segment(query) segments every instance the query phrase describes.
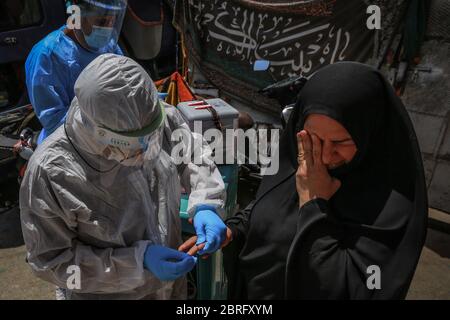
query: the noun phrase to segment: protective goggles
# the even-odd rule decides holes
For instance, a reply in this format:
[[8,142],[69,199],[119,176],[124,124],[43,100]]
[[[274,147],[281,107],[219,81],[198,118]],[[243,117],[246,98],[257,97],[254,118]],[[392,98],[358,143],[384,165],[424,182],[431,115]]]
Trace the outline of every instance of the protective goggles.
[[146,153],[146,157],[153,158],[160,152],[162,143],[165,114],[164,107],[158,102],[161,110],[158,117],[149,125],[139,130],[131,132],[119,132],[103,127],[96,127],[95,130],[96,140],[106,146],[118,148],[127,154]]

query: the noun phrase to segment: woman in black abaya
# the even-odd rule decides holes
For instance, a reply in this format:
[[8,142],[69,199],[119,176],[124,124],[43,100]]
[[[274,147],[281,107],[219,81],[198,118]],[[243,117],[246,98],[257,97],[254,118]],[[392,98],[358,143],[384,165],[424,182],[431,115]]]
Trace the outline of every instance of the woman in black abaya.
[[[269,299],[403,299],[406,295],[419,258],[426,234],[427,208],[426,190],[421,156],[412,124],[400,99],[396,97],[390,85],[377,70],[359,63],[343,62],[325,67],[312,76],[301,92],[295,109],[280,142],[280,170],[277,175],[264,177],[255,201],[249,207],[227,220],[228,236],[224,244],[225,265],[229,280],[229,298]],[[181,249],[195,251],[188,240]]]

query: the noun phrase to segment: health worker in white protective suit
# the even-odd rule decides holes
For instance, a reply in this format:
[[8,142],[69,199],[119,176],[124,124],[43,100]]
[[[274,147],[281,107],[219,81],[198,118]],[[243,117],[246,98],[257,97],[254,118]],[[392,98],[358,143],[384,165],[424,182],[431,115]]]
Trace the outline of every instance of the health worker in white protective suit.
[[[220,216],[223,211],[225,193],[223,180],[211,157],[211,150],[201,136],[192,133],[175,108],[159,101],[154,83],[144,69],[131,59],[113,54],[106,54],[98,57],[82,72],[75,85],[75,94],[64,125],[59,128],[40,145],[31,159],[20,192],[20,203],[22,227],[28,253],[27,260],[36,275],[62,289],[66,299],[186,299],[186,274],[196,265],[196,258],[176,250],[182,242],[179,212],[181,185],[189,192],[188,212],[192,219],[200,243],[206,243],[202,253],[211,253],[217,250],[225,237],[226,228]],[[170,151],[183,142],[189,152],[202,155],[199,161],[175,164]],[[172,142],[172,131],[182,132],[182,141]]]

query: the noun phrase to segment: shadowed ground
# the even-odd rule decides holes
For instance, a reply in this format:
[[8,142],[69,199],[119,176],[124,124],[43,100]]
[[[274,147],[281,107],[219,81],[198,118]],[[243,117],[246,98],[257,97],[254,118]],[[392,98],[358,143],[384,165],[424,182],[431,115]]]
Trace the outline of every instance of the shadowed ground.
[[[0,295],[0,299],[55,299],[54,286],[35,277],[31,272],[30,267],[25,263],[26,251],[21,234],[19,219],[19,214],[15,212],[0,214],[0,282],[1,286]],[[410,299],[441,299],[450,300],[450,235],[446,233],[436,231],[429,229],[425,248],[423,250],[417,270],[407,298]]]

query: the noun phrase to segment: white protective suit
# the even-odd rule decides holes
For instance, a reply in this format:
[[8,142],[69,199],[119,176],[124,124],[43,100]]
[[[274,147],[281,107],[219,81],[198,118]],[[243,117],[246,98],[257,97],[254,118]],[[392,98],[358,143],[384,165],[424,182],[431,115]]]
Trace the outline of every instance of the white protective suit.
[[[147,244],[158,244],[177,249],[181,242],[181,222],[179,216],[181,185],[190,193],[188,211],[193,217],[197,205],[206,204],[215,206],[220,214],[223,210],[225,193],[223,180],[211,157],[211,151],[201,136],[192,133],[175,108],[165,104],[163,150],[156,160],[139,162],[133,166],[125,166],[113,160],[108,160],[101,156],[104,147],[95,140],[92,133],[93,121],[113,130],[131,131],[141,129],[153,120],[159,106],[156,89],[148,74],[136,63],[128,58],[106,53],[93,61],[82,73],[75,84],[75,97],[70,108],[65,125],[60,128],[40,145],[30,160],[20,193],[20,205],[23,234],[28,253],[27,260],[36,276],[65,289],[70,285],[67,296],[72,299],[154,299],[186,298],[186,282],[184,278],[171,282],[162,282],[144,268],[143,259]],[[176,129],[181,129],[184,136],[191,138],[191,150],[202,145],[201,164],[175,165],[170,155],[175,142],[170,141],[171,133]],[[73,266],[80,271],[79,287],[72,276],[76,272]]]

